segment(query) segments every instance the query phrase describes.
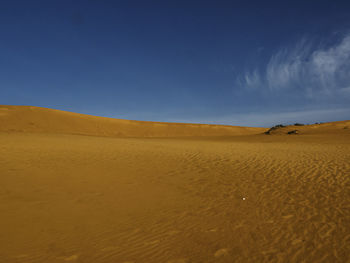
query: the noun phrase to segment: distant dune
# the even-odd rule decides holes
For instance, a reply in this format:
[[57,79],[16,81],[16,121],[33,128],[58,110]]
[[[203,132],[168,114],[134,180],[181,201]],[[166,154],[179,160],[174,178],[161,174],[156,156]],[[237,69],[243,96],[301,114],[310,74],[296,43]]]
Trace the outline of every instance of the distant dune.
[[[100,117],[46,108],[30,106],[16,106],[0,105],[0,132],[21,132],[42,133],[73,134],[112,137],[181,137],[186,136],[190,137],[203,136],[223,136],[246,135],[261,134],[267,131],[267,128],[246,127],[223,125],[198,124],[180,123],[154,122],[129,120]],[[293,130],[298,130],[299,134],[320,134],[337,132],[346,133],[350,126],[350,121],[340,121],[334,122],[301,126],[289,126],[271,131],[271,135],[281,135]]]
[[256,128],[221,125],[195,124],[177,123],[155,122],[127,120],[93,116],[45,108],[29,106],[12,106],[0,105],[0,131],[11,132],[26,132],[45,133],[74,134],[100,136],[125,137],[171,137],[194,136],[220,136],[243,135],[256,134],[264,132],[266,128]]
[[322,123],[318,124],[306,125],[290,125],[283,127],[275,129],[271,129],[269,133],[271,135],[285,135],[292,134],[294,130],[295,131],[297,132],[293,134],[298,134],[301,135],[303,134],[310,135],[324,134],[322,135],[333,134],[349,134],[350,126],[350,120],[345,120],[347,121],[342,121]]

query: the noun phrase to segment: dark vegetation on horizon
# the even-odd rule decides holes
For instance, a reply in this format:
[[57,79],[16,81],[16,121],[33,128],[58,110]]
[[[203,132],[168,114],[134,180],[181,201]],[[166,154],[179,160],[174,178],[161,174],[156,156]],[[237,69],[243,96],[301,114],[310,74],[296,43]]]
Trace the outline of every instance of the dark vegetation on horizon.
[[[278,129],[283,128],[290,126],[303,126],[306,124],[297,123],[292,124],[294,125],[287,125],[279,124],[272,127],[267,131],[263,133],[271,136],[271,132]],[[300,132],[297,130],[291,130],[293,131],[288,131],[287,134],[297,134]],[[321,124],[319,123],[314,123],[317,124]]]

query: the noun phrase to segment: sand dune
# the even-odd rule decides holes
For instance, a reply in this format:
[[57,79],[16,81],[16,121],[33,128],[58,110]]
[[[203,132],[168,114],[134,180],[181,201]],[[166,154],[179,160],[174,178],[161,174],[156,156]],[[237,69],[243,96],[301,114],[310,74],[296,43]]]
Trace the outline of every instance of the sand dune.
[[[270,136],[262,134],[265,129],[172,124],[160,124],[115,120],[37,108],[0,106],[0,263],[77,262],[167,262],[171,263],[198,262],[349,262],[350,238],[350,134],[349,121],[299,127],[300,135],[285,135],[289,127]],[[152,136],[185,136],[200,135],[200,137],[146,138]],[[119,138],[115,136],[128,136],[128,131],[137,138]],[[76,133],[95,136],[72,135]],[[218,137],[210,135],[227,135]]]
[[231,135],[254,134],[264,132],[265,128],[257,128],[217,125],[195,124],[172,123],[137,121],[99,117],[69,112],[38,107],[28,106],[0,106],[0,107],[0,131],[17,132],[63,133],[68,134],[72,134],[121,137],[167,137],[190,136],[216,136]]
[[309,135],[314,135],[321,134],[319,135],[325,134],[323,135],[340,134],[349,134],[350,125],[350,121],[348,120],[346,121],[341,121],[325,123],[316,124],[299,126],[293,125],[289,125],[285,127],[279,128],[271,131],[271,135],[288,135],[288,132],[296,130],[298,131],[298,134]]

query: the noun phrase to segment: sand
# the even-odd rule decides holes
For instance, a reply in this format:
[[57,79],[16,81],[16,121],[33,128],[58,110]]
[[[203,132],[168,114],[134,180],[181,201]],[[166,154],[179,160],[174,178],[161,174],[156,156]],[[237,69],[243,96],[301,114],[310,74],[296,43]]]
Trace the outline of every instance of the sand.
[[0,131],[9,132],[24,132],[73,134],[112,137],[148,137],[209,136],[238,135],[255,134],[267,130],[263,128],[257,128],[217,125],[195,124],[172,123],[139,121],[117,119],[100,117],[38,107],[28,106],[14,106],[0,105]]
[[[270,135],[261,134],[267,129],[232,127],[202,126],[177,124],[175,133],[170,124],[161,124],[151,129],[152,123],[136,122],[137,129],[129,139],[126,133],[112,134],[113,124],[117,129],[122,121],[31,107],[0,106],[0,121],[0,263],[19,262],[122,262],[170,262],[174,263],[195,262],[350,262],[350,121],[300,127],[300,134],[287,136],[284,131]],[[75,124],[71,119],[86,118],[88,123]],[[72,129],[55,126],[69,122],[73,125]],[[223,136],[213,136],[218,129]],[[102,126],[107,119],[111,126]],[[124,124],[123,130],[133,129]],[[166,129],[170,134],[161,134]]]

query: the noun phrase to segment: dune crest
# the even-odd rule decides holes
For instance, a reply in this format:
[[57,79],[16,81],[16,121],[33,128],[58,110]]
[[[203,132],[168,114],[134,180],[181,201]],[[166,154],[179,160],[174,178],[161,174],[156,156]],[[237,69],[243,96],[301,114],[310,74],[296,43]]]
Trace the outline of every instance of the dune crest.
[[45,108],[29,106],[14,106],[0,105],[0,132],[24,132],[45,133],[74,134],[113,137],[171,137],[194,136],[220,136],[243,135],[256,134],[264,132],[266,128],[257,128],[222,125],[197,124],[177,123],[155,122],[127,120],[102,117],[88,115]]
[[350,127],[350,123],[349,119],[344,121],[339,121],[313,124],[309,125],[289,125],[285,126],[281,125],[277,125],[269,129],[265,134],[272,135],[288,135],[297,134],[299,135],[304,134],[311,135],[315,135],[320,134],[318,135],[343,134],[349,134]]

